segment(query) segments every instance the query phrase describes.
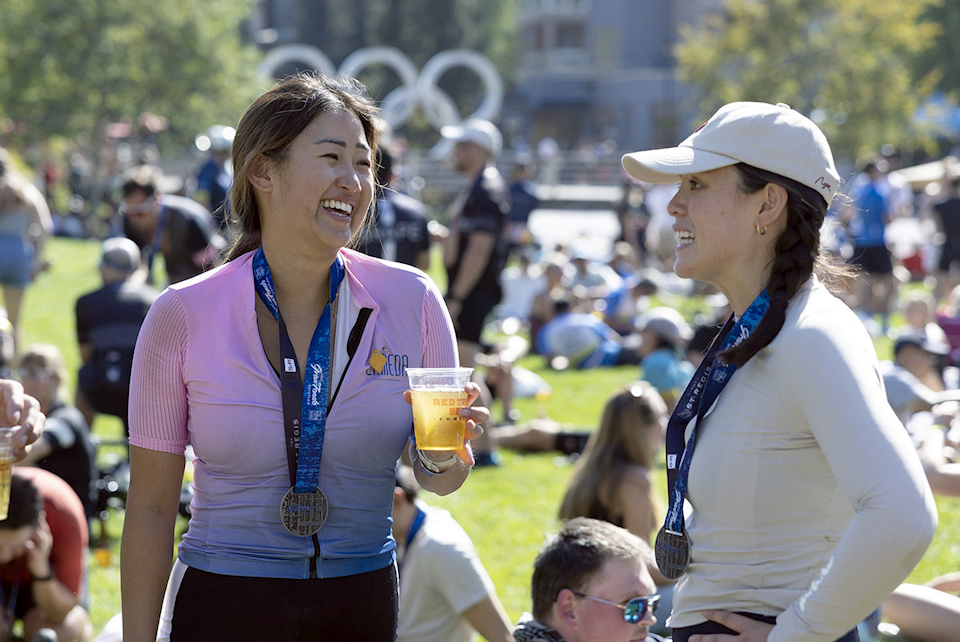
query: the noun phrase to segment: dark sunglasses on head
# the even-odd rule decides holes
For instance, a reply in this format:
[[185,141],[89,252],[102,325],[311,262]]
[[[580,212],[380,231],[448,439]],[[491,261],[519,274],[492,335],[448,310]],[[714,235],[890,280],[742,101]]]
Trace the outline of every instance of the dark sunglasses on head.
[[617,607],[623,610],[624,621],[630,624],[635,624],[641,621],[649,613],[651,615],[655,614],[657,608],[660,595],[654,595],[634,598],[624,603],[617,603],[612,601],[573,591],[575,595]]

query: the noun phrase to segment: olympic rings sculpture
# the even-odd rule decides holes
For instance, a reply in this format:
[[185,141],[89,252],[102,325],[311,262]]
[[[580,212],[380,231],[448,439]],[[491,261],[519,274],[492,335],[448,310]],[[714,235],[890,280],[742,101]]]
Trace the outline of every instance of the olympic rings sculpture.
[[369,47],[358,50],[348,56],[337,69],[330,59],[318,48],[305,44],[278,45],[267,53],[259,67],[261,74],[271,78],[282,65],[295,62],[306,63],[321,73],[332,75],[339,73],[354,77],[367,66],[382,65],[390,68],[400,77],[401,85],[389,93],[381,103],[381,113],[391,128],[397,128],[407,121],[417,107],[421,107],[428,122],[438,130],[447,125],[459,125],[463,120],[455,103],[436,83],[451,68],[461,66],[472,70],[479,76],[485,87],[485,96],[476,111],[466,117],[496,121],[502,107],[504,92],[502,79],[489,59],[477,51],[460,49],[442,51],[430,58],[419,73],[408,56],[395,47]]

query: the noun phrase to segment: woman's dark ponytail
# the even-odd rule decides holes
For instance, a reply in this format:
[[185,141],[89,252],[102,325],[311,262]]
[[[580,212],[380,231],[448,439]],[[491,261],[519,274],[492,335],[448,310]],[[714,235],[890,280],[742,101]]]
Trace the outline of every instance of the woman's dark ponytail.
[[816,191],[791,179],[741,163],[734,166],[739,175],[739,188],[746,194],[756,193],[771,182],[781,186],[787,191],[787,226],[776,242],[775,257],[767,287],[770,298],[770,307],[754,331],[740,344],[721,353],[720,357],[727,362],[741,366],[773,340],[783,326],[789,301],[815,271],[831,282],[846,274],[843,266],[831,264],[820,255],[820,230],[827,212],[827,204]]

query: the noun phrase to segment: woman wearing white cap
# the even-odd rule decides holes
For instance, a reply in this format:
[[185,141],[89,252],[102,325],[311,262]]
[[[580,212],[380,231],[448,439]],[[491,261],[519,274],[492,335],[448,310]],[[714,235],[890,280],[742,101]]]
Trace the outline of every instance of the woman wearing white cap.
[[885,399],[873,344],[855,315],[820,282],[832,272],[820,256],[819,231],[839,181],[828,143],[814,123],[786,105],[743,102],[726,105],[678,147],[627,154],[622,164],[634,178],[657,183],[681,182],[669,205],[678,244],[675,273],[718,286],[735,310],[681,398],[671,418],[666,439],[670,508],[657,540],[657,561],[666,576],[680,577],[670,623],[676,641],[764,640],[768,642],[858,640],[855,625],[874,610],[920,560],[936,528],[936,507],[908,436]]

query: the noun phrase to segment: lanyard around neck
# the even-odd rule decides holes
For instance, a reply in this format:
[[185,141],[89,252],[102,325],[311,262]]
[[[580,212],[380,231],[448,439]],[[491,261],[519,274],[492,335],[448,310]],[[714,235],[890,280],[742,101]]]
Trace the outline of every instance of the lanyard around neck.
[[253,260],[253,273],[258,296],[277,321],[281,372],[281,390],[290,477],[297,493],[315,492],[319,484],[319,470],[322,454],[330,384],[331,307],[346,271],[339,253],[330,268],[329,296],[311,340],[302,381],[295,352],[277,303],[272,277],[262,249],[258,248]]
[[[678,533],[682,532],[683,522],[683,506],[686,493],[689,470],[698,430],[702,429],[705,416],[736,370],[736,364],[719,361],[716,355],[739,344],[749,336],[759,323],[769,307],[769,294],[764,290],[737,321],[732,315],[727,321],[680,398],[668,423],[666,439],[666,450],[668,485],[670,492],[670,501],[665,524],[665,529]],[[688,440],[684,441],[685,429],[695,414],[697,421]]]

